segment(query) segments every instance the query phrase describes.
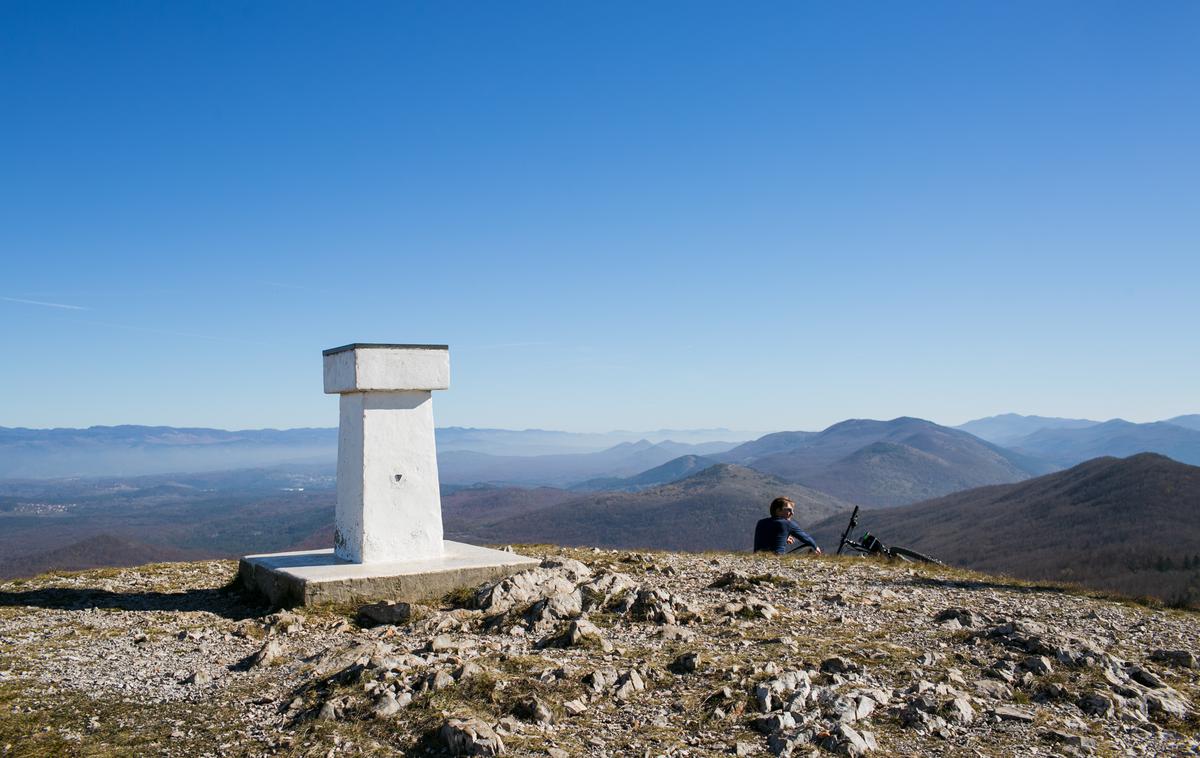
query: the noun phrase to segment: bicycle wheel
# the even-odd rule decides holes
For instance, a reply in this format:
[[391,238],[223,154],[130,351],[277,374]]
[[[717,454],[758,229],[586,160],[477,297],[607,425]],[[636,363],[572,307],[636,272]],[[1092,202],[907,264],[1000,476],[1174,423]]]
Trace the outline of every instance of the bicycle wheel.
[[914,561],[938,565],[945,565],[942,561],[909,549],[901,547],[891,547],[890,551],[894,556],[911,562]]

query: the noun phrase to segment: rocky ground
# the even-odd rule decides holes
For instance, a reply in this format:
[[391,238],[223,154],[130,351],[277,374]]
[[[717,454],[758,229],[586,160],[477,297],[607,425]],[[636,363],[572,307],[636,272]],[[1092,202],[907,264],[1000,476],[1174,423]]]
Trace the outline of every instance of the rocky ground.
[[0,582],[0,755],[479,755],[586,756],[823,755],[1109,755],[1198,754],[1200,616],[947,569],[899,566],[864,560],[527,548],[520,552],[544,558],[542,568],[425,604],[309,608],[276,613],[225,588],[237,571],[233,562],[171,564]]

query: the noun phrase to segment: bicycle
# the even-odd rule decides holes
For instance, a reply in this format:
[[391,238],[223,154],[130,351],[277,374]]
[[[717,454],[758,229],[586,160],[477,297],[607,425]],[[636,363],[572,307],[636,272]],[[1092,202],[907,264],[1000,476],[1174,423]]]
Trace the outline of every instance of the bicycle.
[[[842,535],[836,554],[841,556],[846,548],[865,556],[880,556],[909,563],[919,562],[942,566],[947,564],[937,559],[907,548],[885,545],[869,532],[865,532],[857,542],[850,538],[850,533],[858,524],[859,507],[855,506],[847,526]],[[801,546],[789,552],[795,552],[807,546]]]

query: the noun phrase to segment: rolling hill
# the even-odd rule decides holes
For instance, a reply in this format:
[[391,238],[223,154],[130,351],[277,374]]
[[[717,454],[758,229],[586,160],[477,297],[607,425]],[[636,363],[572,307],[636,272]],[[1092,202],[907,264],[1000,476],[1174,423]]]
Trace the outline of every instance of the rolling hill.
[[684,455],[706,455],[727,451],[734,443],[710,442],[693,445],[668,441],[656,443],[642,440],[618,444],[605,450],[591,453],[532,456],[498,456],[466,451],[452,451],[438,454],[440,481],[450,484],[466,484],[485,483],[510,486],[569,486],[586,480],[604,477],[621,478],[638,474]]
[[[1138,595],[1150,595],[1181,603],[1200,603],[1200,468],[1148,453],[1122,459],[1107,457],[1084,462],[1070,469],[1018,483],[978,488],[907,506],[862,512],[859,531],[870,531],[886,543],[903,545],[935,556],[950,563],[992,573],[1004,573],[1028,579],[1066,581]],[[847,519],[840,515],[814,526],[813,535],[835,545]]]
[[0,560],[0,577],[25,576],[50,571],[72,571],[100,567],[124,567],[163,562],[194,560],[205,556],[202,551],[180,549],[146,544],[109,534],[98,534],[56,549]]
[[582,492],[605,491],[621,491],[636,492],[658,485],[673,482],[698,472],[717,463],[712,458],[695,455],[685,455],[631,477],[605,477],[588,480],[571,487],[572,491]]
[[993,445],[964,432],[919,419],[903,417],[889,421],[847,420],[820,432],[796,437],[790,448],[758,457],[747,454],[755,443],[746,443],[716,457],[724,461],[735,457],[754,469],[826,492],[844,500],[875,506],[894,506],[981,485],[1012,482],[1053,470],[1055,466]]
[[604,493],[573,499],[544,509],[491,524],[478,535],[479,541],[548,542],[558,544],[632,548],[654,548],[691,551],[713,549],[750,550],[754,523],[766,516],[769,503],[775,496],[788,495],[796,501],[795,519],[803,526],[835,513],[847,512],[851,506],[835,497],[740,466],[719,463],[686,478],[637,493]]
[[809,439],[818,435],[818,432],[794,431],[787,431],[768,434],[737,446],[725,453],[714,457],[722,462],[744,465],[754,460],[776,453],[786,452],[796,449]]

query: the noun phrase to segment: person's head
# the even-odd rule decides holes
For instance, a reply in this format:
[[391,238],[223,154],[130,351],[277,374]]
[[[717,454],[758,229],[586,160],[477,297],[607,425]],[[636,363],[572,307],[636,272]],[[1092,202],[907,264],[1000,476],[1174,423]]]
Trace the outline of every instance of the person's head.
[[794,502],[790,499],[786,497],[777,497],[771,502],[770,509],[771,516],[777,518],[790,518],[794,511]]

